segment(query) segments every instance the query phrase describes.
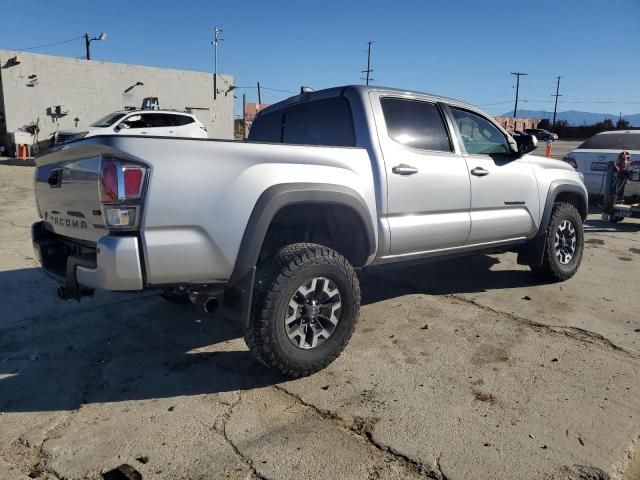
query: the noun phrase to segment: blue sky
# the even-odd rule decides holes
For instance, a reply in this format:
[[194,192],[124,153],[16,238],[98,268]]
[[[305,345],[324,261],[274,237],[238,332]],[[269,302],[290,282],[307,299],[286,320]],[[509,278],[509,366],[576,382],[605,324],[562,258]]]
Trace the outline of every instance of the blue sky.
[[[212,30],[215,24],[224,29],[224,39],[219,48],[219,72],[233,74],[238,87],[252,87],[260,80],[265,102],[273,102],[291,95],[277,90],[297,91],[302,84],[316,88],[361,82],[361,71],[366,67],[366,41],[374,40],[372,59],[374,84],[419,90],[459,98],[481,106],[493,115],[513,108],[515,78],[509,72],[518,71],[530,73],[521,80],[520,108],[552,110],[556,75],[562,75],[559,109],[628,114],[640,112],[640,0],[538,0],[534,2],[493,0],[374,1],[358,2],[327,0],[323,2],[275,1],[214,2],[205,0],[157,1],[0,0],[3,21],[0,30],[0,49],[20,49],[67,40],[85,34],[109,33],[106,41],[92,43],[93,59],[212,72]],[[84,53],[84,42],[80,39],[65,44],[31,50],[35,53],[81,57]],[[248,101],[256,101],[256,88],[237,91],[247,93]]]

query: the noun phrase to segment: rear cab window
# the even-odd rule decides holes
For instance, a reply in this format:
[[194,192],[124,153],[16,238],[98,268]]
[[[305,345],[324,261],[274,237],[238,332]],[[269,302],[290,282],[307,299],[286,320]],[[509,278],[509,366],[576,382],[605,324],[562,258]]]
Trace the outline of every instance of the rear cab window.
[[248,141],[331,146],[355,146],[355,134],[351,109],[348,100],[342,97],[335,97],[331,98],[308,101],[296,104],[264,114],[260,114],[254,121],[248,136]]

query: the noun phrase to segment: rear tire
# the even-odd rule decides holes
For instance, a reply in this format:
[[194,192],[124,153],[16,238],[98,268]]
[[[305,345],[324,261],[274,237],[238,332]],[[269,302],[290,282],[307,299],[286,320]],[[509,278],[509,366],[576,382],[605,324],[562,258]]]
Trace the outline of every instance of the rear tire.
[[544,278],[555,282],[564,281],[572,277],[577,271],[580,265],[584,248],[584,237],[582,219],[578,211],[574,205],[567,203],[559,203],[554,206],[551,218],[546,233],[542,265],[531,265],[532,271]]
[[353,268],[343,256],[334,250],[317,244],[301,243],[284,247],[266,264],[258,268],[251,315],[245,335],[245,341],[259,361],[289,377],[295,378],[312,374],[326,367],[340,355],[354,332],[359,312],[360,302],[359,281]]

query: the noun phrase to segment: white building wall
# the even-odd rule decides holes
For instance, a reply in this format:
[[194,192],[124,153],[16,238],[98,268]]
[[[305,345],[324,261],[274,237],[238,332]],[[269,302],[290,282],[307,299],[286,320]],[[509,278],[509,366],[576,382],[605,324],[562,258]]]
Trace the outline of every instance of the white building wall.
[[[231,75],[218,75],[218,87],[219,93],[214,106],[212,73],[207,73],[141,66],[0,50],[0,144],[11,133],[31,123],[38,122],[40,130],[38,141],[48,140],[58,129],[76,126],[73,119],[78,119],[78,126],[84,126],[111,112],[130,106],[140,107],[144,97],[158,96],[161,109],[189,110],[198,117],[208,129],[210,138],[233,139],[233,93],[223,94],[234,81]],[[63,116],[55,116],[55,108],[58,104],[62,106]],[[125,95],[124,90],[140,81],[144,86],[137,86]],[[19,64],[11,60],[17,56]]]

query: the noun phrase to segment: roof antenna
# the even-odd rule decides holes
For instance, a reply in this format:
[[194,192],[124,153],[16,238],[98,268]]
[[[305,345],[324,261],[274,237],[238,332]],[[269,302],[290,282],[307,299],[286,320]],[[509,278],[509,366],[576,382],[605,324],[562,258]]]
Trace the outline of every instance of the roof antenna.
[[301,86],[300,91],[300,95],[301,95],[313,92],[316,91],[312,88],[307,86]]

